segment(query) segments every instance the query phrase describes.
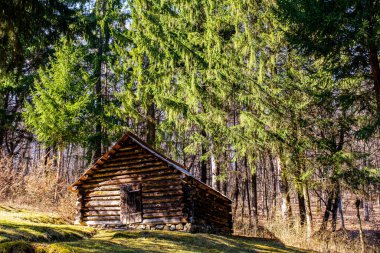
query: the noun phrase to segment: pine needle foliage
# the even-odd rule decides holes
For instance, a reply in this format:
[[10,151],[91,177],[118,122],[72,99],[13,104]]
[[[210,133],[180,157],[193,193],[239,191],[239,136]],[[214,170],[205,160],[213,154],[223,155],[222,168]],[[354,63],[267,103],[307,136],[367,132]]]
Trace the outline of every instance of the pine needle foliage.
[[29,129],[35,133],[38,140],[48,145],[62,147],[67,144],[72,143],[76,144],[83,143],[87,137],[88,129],[91,125],[91,120],[89,116],[88,110],[92,100],[92,93],[93,83],[90,82],[89,75],[86,71],[82,61],[84,53],[81,48],[74,45],[70,45],[68,41],[63,40],[61,43],[56,45],[56,52],[50,60],[50,65],[47,69],[39,69],[38,76],[35,80],[35,88],[31,93],[30,102],[26,102],[25,109],[23,114],[25,122]]

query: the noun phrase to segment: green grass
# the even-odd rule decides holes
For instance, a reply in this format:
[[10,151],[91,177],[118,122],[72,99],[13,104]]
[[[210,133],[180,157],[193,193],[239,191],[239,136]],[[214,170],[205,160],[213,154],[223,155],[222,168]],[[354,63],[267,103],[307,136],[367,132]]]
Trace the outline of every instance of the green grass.
[[125,231],[97,230],[86,227],[67,225],[60,219],[56,215],[29,211],[0,206],[0,253],[14,253],[18,252],[37,253],[69,252],[98,253],[110,252],[114,253],[123,252],[151,253],[172,252],[211,252],[223,252],[227,253],[234,252],[256,252],[263,253],[276,252],[280,253],[297,252],[307,252],[287,247],[276,241],[272,240],[257,239],[232,236],[226,236],[206,234],[192,234],[181,232],[159,231]]

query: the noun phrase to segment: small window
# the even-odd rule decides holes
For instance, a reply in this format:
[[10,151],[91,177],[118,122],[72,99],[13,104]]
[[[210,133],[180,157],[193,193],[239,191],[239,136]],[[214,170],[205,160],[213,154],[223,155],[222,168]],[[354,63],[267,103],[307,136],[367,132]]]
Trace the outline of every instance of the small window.
[[142,221],[142,216],[141,185],[139,184],[129,184],[127,185],[122,185],[121,188],[121,222],[124,224],[131,224],[138,223]]

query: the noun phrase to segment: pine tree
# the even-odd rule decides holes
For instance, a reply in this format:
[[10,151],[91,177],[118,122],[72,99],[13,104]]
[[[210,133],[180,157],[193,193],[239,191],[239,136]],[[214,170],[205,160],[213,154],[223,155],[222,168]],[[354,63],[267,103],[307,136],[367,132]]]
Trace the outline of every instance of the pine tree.
[[56,52],[50,62],[51,65],[46,69],[41,68],[38,72],[38,76],[35,80],[35,87],[30,96],[30,102],[26,102],[25,109],[23,114],[26,125],[36,136],[38,140],[48,146],[55,146],[61,150],[68,144],[83,144],[87,138],[88,130],[91,126],[93,121],[90,117],[88,110],[91,103],[93,94],[91,90],[94,84],[90,82],[90,77],[85,68],[83,61],[84,53],[82,49],[74,45],[70,45],[69,41],[63,40],[61,43],[56,45]]
[[277,12],[282,21],[286,22],[287,26],[287,37],[293,45],[303,53],[316,55],[318,57],[325,57],[334,64],[328,65],[336,77],[351,77],[357,74],[362,76],[365,80],[370,79],[373,84],[374,96],[377,108],[377,114],[380,115],[380,72],[379,61],[380,39],[379,33],[380,27],[380,2],[371,0],[363,1],[354,0],[322,1],[315,0],[311,1],[301,0],[297,1],[279,0]]

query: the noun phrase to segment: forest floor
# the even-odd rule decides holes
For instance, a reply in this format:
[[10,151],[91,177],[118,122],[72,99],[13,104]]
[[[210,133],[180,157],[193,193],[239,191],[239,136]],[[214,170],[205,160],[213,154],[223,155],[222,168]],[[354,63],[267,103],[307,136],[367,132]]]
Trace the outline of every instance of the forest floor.
[[206,234],[193,234],[181,232],[159,231],[125,231],[103,230],[86,227],[68,225],[61,219],[57,215],[14,208],[6,206],[0,206],[0,253],[17,252],[35,253],[66,252],[142,252],[220,252],[256,252],[263,253],[276,252],[280,253],[295,252],[309,252],[285,246],[279,241],[255,238],[249,238],[234,236],[226,236]]

